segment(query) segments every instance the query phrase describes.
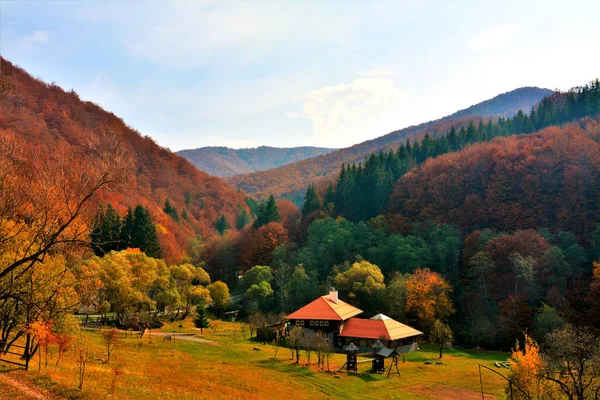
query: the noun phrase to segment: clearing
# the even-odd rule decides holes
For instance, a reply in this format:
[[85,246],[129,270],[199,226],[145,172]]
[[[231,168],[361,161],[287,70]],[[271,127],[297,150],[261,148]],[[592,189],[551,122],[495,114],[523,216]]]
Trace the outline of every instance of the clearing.
[[[350,399],[481,399],[478,363],[492,367],[494,361],[504,361],[507,353],[476,351],[450,350],[445,352],[442,365],[436,365],[437,349],[427,345],[421,345],[421,350],[406,356],[406,362],[399,364],[401,376],[393,375],[388,378],[382,375],[366,373],[371,363],[359,363],[359,373],[320,372],[316,366],[316,354],[312,355],[312,365],[307,367],[304,352],[299,365],[290,360],[290,350],[280,347],[276,360],[274,347],[247,340],[247,329],[242,329],[242,324],[211,320],[211,328],[205,329],[202,337],[185,336],[189,341],[178,336],[175,341],[165,341],[163,337],[171,332],[199,334],[188,320],[180,327],[179,323],[167,324],[162,330],[152,330],[151,335],[123,338],[111,356],[110,365],[99,359],[107,357],[98,332],[89,332],[85,334],[94,357],[87,365],[83,393],[76,391],[78,369],[75,352],[71,350],[55,370],[56,355],[50,354],[50,362],[47,368],[42,365],[42,375],[50,378],[43,380],[38,373],[0,372],[0,395],[8,394],[8,398],[29,398],[15,385],[6,384],[7,379],[30,388],[38,386],[52,390],[56,398],[105,398],[111,395],[116,399],[146,399],[159,397],[163,399],[269,399],[283,395],[299,399],[331,398]],[[504,381],[498,376],[484,369],[483,381],[487,400],[503,397]],[[345,354],[335,354],[330,361],[330,370],[334,371],[345,362]],[[123,375],[116,375],[114,394],[111,389],[116,370],[123,371]],[[32,361],[31,370],[37,370],[37,363]],[[430,366],[423,363],[427,360],[434,361]],[[49,399],[46,392],[37,392]],[[507,370],[497,370],[506,375]]]

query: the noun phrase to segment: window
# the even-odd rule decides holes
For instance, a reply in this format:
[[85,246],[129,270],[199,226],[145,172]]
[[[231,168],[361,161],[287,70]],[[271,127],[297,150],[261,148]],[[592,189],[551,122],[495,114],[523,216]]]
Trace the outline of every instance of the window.
[[310,326],[314,326],[314,321],[311,320],[310,322]]
[[296,325],[300,325],[300,321],[298,320],[296,320],[295,323]]
[[324,326],[329,326],[329,321],[324,321]]
[[302,326],[306,325],[305,324],[303,319],[301,322],[300,320],[300,325]]
[[319,325],[322,326],[324,326],[324,321],[319,321]]

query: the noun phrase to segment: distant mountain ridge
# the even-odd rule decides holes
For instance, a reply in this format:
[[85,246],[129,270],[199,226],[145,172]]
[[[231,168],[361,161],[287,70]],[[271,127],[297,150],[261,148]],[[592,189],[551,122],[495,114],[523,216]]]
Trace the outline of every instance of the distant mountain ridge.
[[205,147],[194,149],[189,149],[178,151],[177,154],[188,160],[200,170],[212,175],[222,177],[226,177],[271,169],[305,159],[314,157],[330,153],[336,149],[313,147],[306,146],[304,147],[282,148],[263,146],[255,148],[234,149],[226,147]]
[[495,97],[454,113],[448,118],[454,118],[475,115],[485,116],[492,115],[510,117],[514,115],[520,110],[527,113],[533,105],[540,101],[543,97],[551,95],[553,91],[548,89],[533,87],[523,87],[499,95]]
[[432,135],[446,133],[453,125],[458,129],[466,126],[471,122],[476,122],[500,116],[508,117],[515,114],[520,110],[527,112],[544,97],[553,94],[552,90],[535,87],[523,87],[502,94],[442,118],[392,132],[383,136],[360,143],[350,147],[337,150],[325,155],[310,158],[269,170],[228,177],[226,181],[249,194],[258,198],[266,198],[270,193],[278,197],[293,197],[303,194],[310,183],[334,178],[343,164],[363,161],[368,154],[396,148],[408,138],[412,140],[420,138],[427,132]]

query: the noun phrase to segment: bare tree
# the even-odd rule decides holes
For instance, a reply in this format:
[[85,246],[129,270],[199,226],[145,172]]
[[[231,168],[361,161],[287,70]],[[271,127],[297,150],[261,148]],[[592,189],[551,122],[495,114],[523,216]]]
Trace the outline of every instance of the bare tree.
[[78,388],[81,390],[83,386],[86,369],[87,363],[90,357],[90,349],[88,345],[87,341],[83,334],[83,330],[80,330],[78,338],[76,344],[78,372]]
[[296,364],[298,364],[300,359],[300,350],[302,345],[303,333],[303,329],[298,326],[294,326],[290,331],[288,338],[288,343],[292,352],[292,359],[294,355],[296,359]]
[[541,354],[546,366],[544,374],[545,378],[555,383],[566,396],[570,400],[598,399],[600,394],[600,339],[587,329],[581,329],[568,325],[563,328],[552,332],[546,336],[546,350]]
[[106,345],[107,355],[107,363],[109,363],[112,352],[116,346],[120,343],[119,335],[120,335],[118,330],[114,328],[111,328],[102,332],[101,331],[102,341]]
[[270,344],[274,352],[273,359],[276,359],[278,352],[279,351],[281,347],[281,343],[279,339],[274,339]]
[[304,334],[302,341],[302,348],[304,349],[307,359],[307,365],[310,366],[311,360],[311,356],[312,352],[316,350],[317,344],[317,336],[315,332],[307,330]]
[[[85,148],[85,158],[67,145],[58,145],[49,152],[31,149],[13,135],[4,133],[0,137],[0,244],[4,256],[0,262],[0,328],[2,335],[0,351],[7,351],[14,342],[26,334],[24,358],[30,359],[37,349],[30,335],[26,333],[26,327],[40,317],[50,320],[75,304],[67,304],[62,292],[56,287],[66,283],[64,290],[74,285],[70,282],[71,269],[75,262],[87,252],[89,241],[89,228],[93,210],[93,199],[99,191],[116,189],[127,181],[134,159],[121,149],[119,134],[108,128],[96,134],[89,134]],[[41,297],[37,288],[54,288]],[[55,263],[53,268],[45,269],[43,264]]]

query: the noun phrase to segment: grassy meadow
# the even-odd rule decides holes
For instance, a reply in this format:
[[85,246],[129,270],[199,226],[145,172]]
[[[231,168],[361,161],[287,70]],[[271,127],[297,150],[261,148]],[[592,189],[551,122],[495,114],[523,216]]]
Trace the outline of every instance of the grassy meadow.
[[[331,372],[320,372],[316,366],[316,354],[311,355],[313,365],[307,367],[304,352],[299,366],[290,360],[290,350],[281,347],[275,360],[273,347],[254,342],[242,337],[241,324],[211,320],[211,328],[205,329],[202,338],[217,343],[200,343],[178,340],[169,343],[158,336],[123,338],[113,353],[109,365],[98,358],[106,358],[106,351],[97,332],[85,332],[93,357],[88,363],[81,398],[146,399],[150,398],[173,399],[263,399],[283,396],[298,399],[332,398],[349,399],[381,399],[386,398],[409,399],[481,399],[478,363],[491,367],[494,361],[506,360],[507,353],[446,350],[441,365],[436,365],[438,350],[427,345],[421,345],[421,350],[406,356],[406,362],[399,361],[401,376],[393,375],[388,378],[382,375],[367,373],[371,362],[359,363],[359,374],[334,373],[345,360],[345,354],[335,354],[330,361]],[[31,373],[11,372],[8,376],[19,376],[53,390],[64,397],[72,397],[76,392],[78,367],[75,352],[71,349],[58,367],[53,366],[57,356],[51,354],[47,369],[42,365],[42,374],[37,374],[37,358],[31,363]],[[485,370],[483,379],[486,398],[500,398],[503,394],[504,380],[491,372]],[[160,331],[196,332],[189,321],[185,321],[181,327],[179,323],[165,325]],[[112,385],[116,369],[124,372],[116,378],[113,392]],[[425,360],[432,360],[432,365],[424,365]]]

